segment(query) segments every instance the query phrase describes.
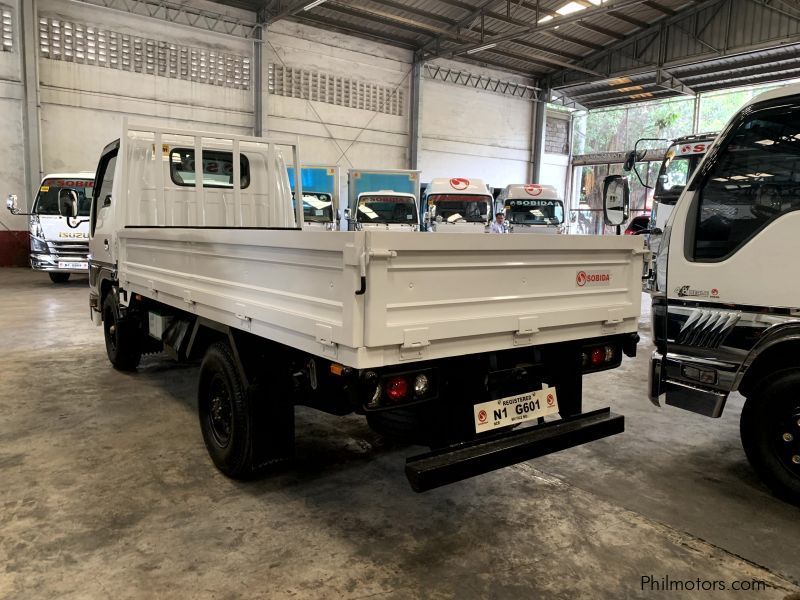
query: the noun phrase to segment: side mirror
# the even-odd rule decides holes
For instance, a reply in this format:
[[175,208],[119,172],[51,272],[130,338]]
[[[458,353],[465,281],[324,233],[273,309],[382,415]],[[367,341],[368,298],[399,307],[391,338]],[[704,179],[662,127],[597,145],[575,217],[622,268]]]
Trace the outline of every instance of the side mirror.
[[628,217],[629,205],[629,191],[628,182],[626,178],[620,175],[611,175],[604,178],[603,199],[603,208],[605,225],[618,226],[622,225]]
[[429,221],[430,217],[430,212],[426,211],[423,214],[423,221],[425,222]]
[[625,160],[623,164],[623,172],[629,172],[635,168],[635,164],[637,159],[637,155],[636,150],[631,150],[626,156]]
[[68,189],[64,188],[59,191],[59,212],[61,216],[69,218],[74,218],[78,216],[78,195],[76,191],[72,189]]
[[344,216],[345,219],[350,220],[352,215],[351,210],[350,208],[345,208],[343,212]]
[[16,214],[19,212],[18,203],[18,197],[14,194],[10,194],[7,198],[7,208],[12,214]]

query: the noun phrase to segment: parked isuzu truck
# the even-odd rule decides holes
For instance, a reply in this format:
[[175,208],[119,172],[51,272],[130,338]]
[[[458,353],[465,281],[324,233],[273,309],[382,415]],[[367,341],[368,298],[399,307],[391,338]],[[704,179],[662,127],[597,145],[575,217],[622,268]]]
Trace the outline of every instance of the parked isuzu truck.
[[[88,274],[89,232],[89,214],[93,188],[93,173],[79,172],[78,173],[50,174],[44,177],[38,189],[31,213],[25,213],[19,209],[17,195],[10,195],[7,202],[7,208],[14,214],[29,216],[30,251],[31,269],[47,272],[54,283],[65,283],[72,273]],[[59,196],[62,190],[74,190],[78,199],[78,213],[74,219],[67,219],[59,213]]]
[[549,185],[535,184],[513,184],[507,186],[500,194],[497,199],[497,212],[504,211],[506,215],[506,219],[511,233],[563,233],[564,213],[564,204],[555,187]]
[[758,474],[777,495],[800,504],[800,278],[792,260],[800,247],[800,85],[789,85],[757,96],[730,119],[685,187],[665,227],[653,278],[653,334],[656,348],[651,361],[650,393],[653,403],[665,403],[711,417],[720,417],[731,392],[738,391],[747,398],[741,414],[741,439],[747,457]]
[[[90,314],[103,329],[108,358],[118,370],[135,370],[143,354],[163,350],[182,360],[200,359],[198,410],[203,439],[214,464],[229,477],[247,478],[291,457],[295,430],[294,406],[301,403],[335,415],[362,414],[375,429],[412,434],[435,449],[407,460],[406,474],[414,490],[421,491],[621,432],[624,419],[607,409],[582,411],[584,376],[620,366],[623,354],[635,354],[644,250],[640,237],[617,237],[416,235],[392,231],[340,231],[323,234],[306,232],[301,203],[293,205],[284,155],[299,165],[297,139],[258,138],[125,126],[121,138],[105,147],[98,164],[90,234]],[[78,213],[78,197],[61,204],[65,215]],[[302,197],[302,183],[296,176],[295,192]]]
[[484,233],[492,220],[493,195],[482,180],[473,178],[433,178],[426,189],[421,203],[426,231],[451,233],[457,232]]

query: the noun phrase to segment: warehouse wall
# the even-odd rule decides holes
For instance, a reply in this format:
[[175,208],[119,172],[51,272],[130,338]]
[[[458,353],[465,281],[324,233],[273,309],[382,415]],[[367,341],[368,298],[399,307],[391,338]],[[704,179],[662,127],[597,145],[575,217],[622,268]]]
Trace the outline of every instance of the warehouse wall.
[[5,197],[11,193],[18,193],[24,189],[25,173],[25,155],[22,124],[23,120],[24,92],[22,81],[22,68],[20,44],[20,12],[17,0],[0,0],[0,8],[12,15],[12,46],[10,51],[0,49],[0,131],[2,135],[0,146],[0,232],[0,265],[17,264],[26,257],[27,235],[18,232],[27,229],[25,217],[14,216],[5,210]]
[[[253,124],[253,91],[158,75],[158,64],[147,73],[146,58],[140,72],[55,59],[44,55],[40,46],[39,70],[41,113],[42,161],[44,171],[94,170],[100,151],[110,141],[118,137],[123,117],[135,114],[133,122],[167,126],[191,127],[251,134]],[[253,44],[242,39],[219,35],[163,22],[99,8],[88,10],[86,6],[61,0],[40,0],[39,18],[59,19],[64,36],[64,22],[88,25],[122,34],[193,49],[213,50],[252,58]]]
[[570,117],[568,113],[548,109],[546,120],[545,143],[545,152],[543,153],[540,182],[555,186],[562,198],[566,198],[569,169],[569,137]]
[[[36,40],[41,144],[41,172],[93,170],[102,147],[117,136],[124,116],[138,123],[251,133],[254,126],[254,43],[244,39],[65,0],[38,0]],[[345,193],[348,168],[407,168],[409,161],[409,119],[412,52],[391,46],[289,22],[278,22],[264,34],[263,67],[264,134],[300,136],[303,162],[307,164],[338,164],[343,172],[342,189]],[[495,186],[527,181],[530,166],[531,102],[519,98],[423,79],[420,164],[423,182],[437,176],[479,176]],[[16,52],[0,52],[0,129],[5,134],[0,149],[0,193],[16,192],[25,203],[31,203],[34,191],[25,189],[22,68],[18,36]],[[251,70],[249,88],[218,81],[216,86],[192,76],[169,75],[174,65],[165,57],[178,56],[180,49],[248,59]],[[139,63],[123,65],[100,64],[97,53],[87,55],[89,34],[96,43],[101,32],[128,46],[128,59]],[[197,0],[190,4],[254,22],[255,14]],[[4,211],[0,215],[0,231],[26,229],[26,218],[14,218]],[[11,233],[0,234],[0,264],[8,261]],[[510,75],[470,66],[467,70],[507,80]],[[0,0],[0,4],[10,5],[19,22],[18,0]],[[25,254],[26,237],[19,236],[18,250]],[[110,37],[104,41],[110,57]],[[79,54],[77,41],[86,42]]]
[[[436,177],[477,177],[496,187],[528,181],[530,165],[532,102],[525,99],[435,80],[423,78],[422,92],[421,121],[422,137],[420,159],[423,182]],[[472,66],[460,66],[472,73],[507,80],[513,78],[508,74]],[[438,61],[444,65],[458,68],[458,64],[447,61]]]
[[[265,83],[271,93],[267,97],[267,122],[271,133],[300,135],[303,161],[307,164],[340,165],[342,174],[342,193],[346,192],[346,173],[349,168],[408,168],[409,89],[412,54],[408,51],[362,39],[288,22],[278,22],[270,28],[266,36],[264,60],[268,73]],[[268,77],[271,64],[273,77]]]

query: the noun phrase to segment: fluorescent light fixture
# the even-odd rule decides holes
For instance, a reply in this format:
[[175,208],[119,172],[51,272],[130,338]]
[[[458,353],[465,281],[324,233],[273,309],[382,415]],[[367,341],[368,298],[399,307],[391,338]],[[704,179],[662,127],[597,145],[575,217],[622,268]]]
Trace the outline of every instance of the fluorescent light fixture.
[[539,19],[537,23],[540,24],[547,22],[553,19],[554,18],[552,15],[548,15],[544,17],[540,19]]
[[490,49],[495,47],[498,45],[495,43],[490,43],[466,51],[466,54],[473,54],[482,51]]
[[302,8],[304,9],[302,10],[306,11],[310,10],[320,5],[326,1],[327,0],[315,0]]
[[743,180],[745,180],[749,177],[745,176],[739,175],[734,175],[729,179],[738,181]]
[[762,140],[755,142],[755,143],[766,146],[775,144],[775,141],[771,139],[762,139]]

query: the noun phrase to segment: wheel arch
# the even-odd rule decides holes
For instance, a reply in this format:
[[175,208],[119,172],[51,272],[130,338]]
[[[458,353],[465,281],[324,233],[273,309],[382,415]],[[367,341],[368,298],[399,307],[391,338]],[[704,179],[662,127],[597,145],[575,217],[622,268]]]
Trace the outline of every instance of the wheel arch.
[[745,396],[751,394],[754,387],[768,375],[794,368],[800,368],[800,323],[785,327],[762,340],[749,354],[740,371],[739,380],[736,389]]

